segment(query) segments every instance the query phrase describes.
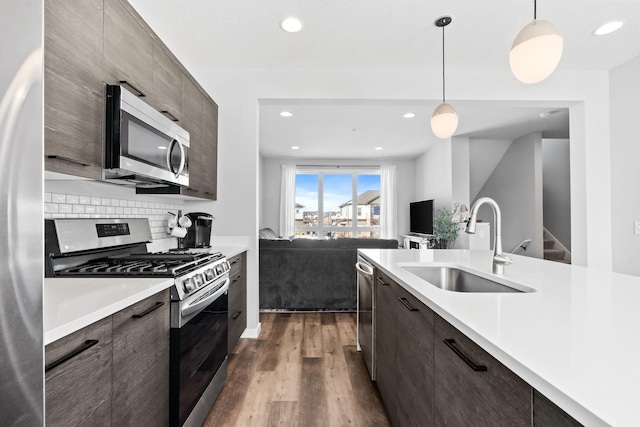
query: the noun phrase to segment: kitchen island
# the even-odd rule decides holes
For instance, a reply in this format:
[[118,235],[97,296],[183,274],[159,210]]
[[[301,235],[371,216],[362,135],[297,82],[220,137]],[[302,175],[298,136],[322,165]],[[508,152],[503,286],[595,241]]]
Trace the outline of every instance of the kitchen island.
[[507,266],[503,279],[521,287],[533,288],[534,292],[512,293],[462,293],[439,289],[403,268],[421,266],[453,266],[487,278],[496,278],[491,272],[491,251],[477,250],[395,250],[365,249],[358,252],[374,265],[441,317],[459,330],[521,378],[577,420],[586,425],[638,425],[636,405],[639,395],[636,384],[640,384],[640,367],[634,359],[640,352],[640,311],[636,308],[640,297],[640,278],[514,255],[512,264]]

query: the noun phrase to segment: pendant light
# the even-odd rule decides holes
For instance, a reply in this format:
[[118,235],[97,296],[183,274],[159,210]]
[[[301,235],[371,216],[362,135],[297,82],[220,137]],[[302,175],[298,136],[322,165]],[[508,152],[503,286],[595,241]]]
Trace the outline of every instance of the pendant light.
[[534,20],[523,28],[514,39],[510,53],[510,67],[516,78],[522,82],[530,84],[539,82],[551,75],[556,68],[561,58],[563,49],[563,38],[554,24],[544,20],[537,20],[537,10],[536,0],[534,0]]
[[453,106],[445,102],[445,56],[444,33],[444,27],[450,24],[453,18],[445,16],[435,20],[435,26],[442,28],[442,83],[442,97],[443,101],[434,111],[431,120],[431,127],[434,134],[441,139],[446,139],[451,137],[456,131],[458,123],[458,116]]

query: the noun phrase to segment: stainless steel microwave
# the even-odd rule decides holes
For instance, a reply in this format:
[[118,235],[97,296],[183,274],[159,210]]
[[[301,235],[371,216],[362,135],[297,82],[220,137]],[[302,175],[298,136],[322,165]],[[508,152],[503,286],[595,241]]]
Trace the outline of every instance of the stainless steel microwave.
[[188,158],[190,139],[189,133],[175,122],[153,108],[137,96],[118,85],[107,85],[106,96],[106,131],[103,179],[108,182],[146,188],[167,187],[172,185],[189,186]]

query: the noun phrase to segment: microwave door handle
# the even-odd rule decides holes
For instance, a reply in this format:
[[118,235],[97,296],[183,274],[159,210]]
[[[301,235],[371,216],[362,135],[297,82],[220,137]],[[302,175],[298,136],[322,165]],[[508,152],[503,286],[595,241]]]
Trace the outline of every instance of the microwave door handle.
[[166,161],[167,167],[169,171],[175,174],[174,169],[172,162],[172,153],[174,145],[174,144],[178,143],[178,141],[174,139],[173,139],[169,145],[167,152]]
[[186,163],[186,153],[183,144],[176,140],[181,152],[181,156],[180,165],[178,170],[174,177],[178,178],[181,175],[185,167]]

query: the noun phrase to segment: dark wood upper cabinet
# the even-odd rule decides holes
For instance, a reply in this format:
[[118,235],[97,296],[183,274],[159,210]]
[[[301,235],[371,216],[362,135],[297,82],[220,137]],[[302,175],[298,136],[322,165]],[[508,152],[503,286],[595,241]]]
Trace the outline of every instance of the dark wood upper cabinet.
[[44,72],[45,170],[94,179],[101,179],[103,159],[103,129],[104,117],[102,71],[103,63],[103,0],[46,0],[45,4],[44,19],[45,26],[44,47]]
[[184,127],[182,122],[183,114],[183,72],[173,59],[169,56],[159,44],[154,42],[153,47],[153,84],[152,91],[149,97],[148,102],[170,119],[177,122]]
[[476,426],[499,427],[532,426],[532,388],[524,381],[463,334],[440,317],[435,316],[435,361],[434,426]]
[[218,106],[213,102],[206,99],[203,108],[203,122],[202,126],[203,134],[203,164],[204,174],[203,189],[205,197],[213,200],[217,200],[217,172],[218,150]]
[[117,0],[105,0],[104,5],[104,52],[103,75],[104,81],[108,84],[118,84],[122,81],[126,81],[130,91],[139,95],[145,94],[145,99],[153,90],[153,64],[154,40],[139,20],[137,16],[128,3]]

